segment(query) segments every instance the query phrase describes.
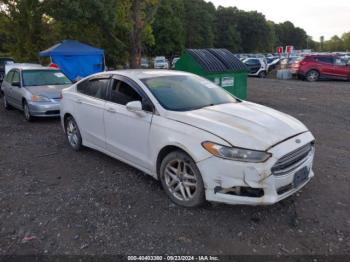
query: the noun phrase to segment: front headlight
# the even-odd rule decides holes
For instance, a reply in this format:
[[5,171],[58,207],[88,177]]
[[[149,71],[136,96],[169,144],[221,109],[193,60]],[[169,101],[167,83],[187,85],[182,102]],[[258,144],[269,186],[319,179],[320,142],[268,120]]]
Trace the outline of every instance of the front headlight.
[[253,162],[255,163],[264,162],[269,158],[271,157],[271,154],[263,151],[258,151],[240,148],[234,147],[229,147],[214,143],[210,142],[203,142],[202,145],[207,151],[215,156],[222,158],[239,161],[246,162]]
[[49,102],[50,100],[50,99],[44,96],[37,95],[33,95],[32,97],[32,101],[35,102]]

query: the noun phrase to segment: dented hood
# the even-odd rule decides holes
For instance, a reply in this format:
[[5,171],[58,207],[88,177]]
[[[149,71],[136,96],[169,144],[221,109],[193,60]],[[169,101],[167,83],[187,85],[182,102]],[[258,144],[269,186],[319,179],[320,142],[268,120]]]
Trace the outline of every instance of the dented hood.
[[286,139],[309,130],[298,120],[288,115],[264,106],[248,102],[241,102],[239,103],[232,103],[213,106],[186,112],[180,112],[168,111],[167,117],[174,120],[205,130],[225,140],[234,146],[257,150],[266,150],[272,146]]

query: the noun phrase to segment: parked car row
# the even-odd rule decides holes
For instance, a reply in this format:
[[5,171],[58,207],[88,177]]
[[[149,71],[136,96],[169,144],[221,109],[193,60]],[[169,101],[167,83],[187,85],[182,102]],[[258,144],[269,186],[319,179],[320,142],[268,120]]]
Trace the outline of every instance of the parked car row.
[[269,54],[265,55],[261,54],[237,54],[236,56],[240,58],[242,62],[246,65],[249,70],[249,75],[263,78],[267,76],[269,72],[276,68],[289,70],[289,75],[293,75],[301,79],[309,81],[316,81],[322,79],[327,79],[350,80],[350,53],[334,53],[330,54],[324,53],[313,53],[308,53],[293,54],[289,56],[277,56],[274,54]]
[[312,169],[314,154],[314,138],[310,131],[298,120],[281,112],[256,104],[240,100],[212,82],[201,77],[186,72],[163,70],[124,70],[99,73],[85,78],[73,84],[57,69],[48,68],[37,65],[22,65],[13,67],[6,76],[2,86],[4,94],[4,105],[7,110],[13,107],[23,111],[26,120],[30,121],[36,116],[60,116],[63,129],[69,144],[74,150],[79,150],[84,146],[100,151],[135,167],[161,181],[161,185],[171,200],[177,204],[186,207],[195,207],[203,204],[206,200],[231,204],[262,205],[273,204],[293,194],[305,186],[314,176]]

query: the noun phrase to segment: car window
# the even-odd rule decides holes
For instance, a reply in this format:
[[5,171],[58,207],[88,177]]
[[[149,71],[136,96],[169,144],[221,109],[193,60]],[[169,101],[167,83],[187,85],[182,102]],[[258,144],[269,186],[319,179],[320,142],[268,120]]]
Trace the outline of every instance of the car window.
[[106,99],[106,93],[109,82],[109,79],[105,78],[91,78],[93,79],[88,79],[82,82],[77,85],[77,91],[86,95],[101,99]]
[[125,105],[130,102],[133,101],[142,101],[142,97],[134,90],[135,89],[123,81],[114,79],[113,80],[111,91],[111,96],[110,98],[111,102],[117,103],[118,104]]
[[333,57],[319,57],[315,59],[317,60],[315,61],[318,61],[324,63],[333,64]]
[[13,82],[12,81],[12,79],[14,71],[10,71],[9,74],[8,72],[5,78],[5,81],[9,83]]
[[14,73],[11,83],[18,82],[20,82],[20,76],[18,71],[14,71]]
[[257,60],[255,59],[251,59],[249,60],[248,60],[244,63],[248,65],[253,65],[257,64]]
[[335,62],[335,65],[341,66],[345,66],[346,65],[346,61],[339,58],[336,58],[334,64]]
[[251,64],[256,65],[260,64],[260,61],[257,59],[252,59],[251,62]]

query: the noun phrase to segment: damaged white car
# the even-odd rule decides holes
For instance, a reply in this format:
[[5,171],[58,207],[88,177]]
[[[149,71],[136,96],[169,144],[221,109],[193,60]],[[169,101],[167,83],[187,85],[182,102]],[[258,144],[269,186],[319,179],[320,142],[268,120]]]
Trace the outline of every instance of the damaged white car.
[[93,148],[129,164],[160,180],[165,191],[172,201],[182,206],[193,207],[200,205],[206,200],[231,204],[262,205],[273,204],[293,194],[307,184],[314,175],[312,169],[314,154],[314,137],[304,125],[293,117],[261,105],[239,100],[212,82],[192,74],[182,72],[147,70],[124,70],[97,74],[82,80],[63,91],[61,103],[61,119],[69,143],[76,151],[85,146]]

